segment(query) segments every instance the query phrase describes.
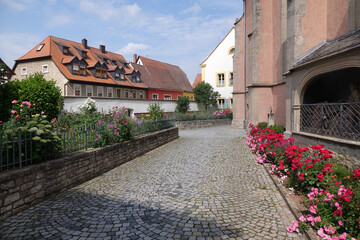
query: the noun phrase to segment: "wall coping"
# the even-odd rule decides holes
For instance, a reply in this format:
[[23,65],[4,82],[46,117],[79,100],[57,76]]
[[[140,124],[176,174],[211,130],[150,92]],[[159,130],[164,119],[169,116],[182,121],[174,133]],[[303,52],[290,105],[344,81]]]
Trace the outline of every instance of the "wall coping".
[[355,146],[356,147],[360,147],[360,141],[355,141],[338,138],[334,137],[326,136],[315,134],[303,132],[296,131],[292,131],[291,133],[297,135],[308,136],[308,137],[320,139],[342,144]]

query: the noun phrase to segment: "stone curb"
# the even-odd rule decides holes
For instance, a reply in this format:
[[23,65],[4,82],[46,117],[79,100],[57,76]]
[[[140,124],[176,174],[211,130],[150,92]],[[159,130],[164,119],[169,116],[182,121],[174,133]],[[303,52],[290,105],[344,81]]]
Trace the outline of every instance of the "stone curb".
[[[307,208],[300,203],[300,200],[298,196],[293,192],[289,192],[289,190],[281,183],[277,177],[271,174],[269,170],[269,166],[263,164],[262,166],[266,171],[272,180],[289,209],[296,219],[298,222],[301,215],[302,217],[302,212],[307,210]],[[312,240],[320,240],[320,239],[317,235],[314,230],[310,228],[307,232],[306,230],[304,234],[305,235],[307,239]]]

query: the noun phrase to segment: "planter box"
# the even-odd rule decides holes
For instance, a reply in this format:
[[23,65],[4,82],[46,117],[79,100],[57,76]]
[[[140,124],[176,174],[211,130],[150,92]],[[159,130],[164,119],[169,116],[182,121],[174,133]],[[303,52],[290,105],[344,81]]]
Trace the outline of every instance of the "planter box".
[[101,148],[90,150],[86,152],[78,152],[67,155],[61,158],[34,165],[29,166],[19,169],[10,170],[0,173],[0,219],[3,219],[24,209],[34,205],[55,194],[66,189],[73,187],[100,175],[124,163],[142,155],[160,146],[179,138],[178,128],[174,127],[157,132],[148,134],[138,137],[132,141],[128,141],[111,145]]
[[193,129],[204,128],[217,126],[226,125],[231,125],[232,120],[230,119],[210,119],[206,120],[202,120],[184,121],[176,121],[176,128],[177,126],[180,130]]

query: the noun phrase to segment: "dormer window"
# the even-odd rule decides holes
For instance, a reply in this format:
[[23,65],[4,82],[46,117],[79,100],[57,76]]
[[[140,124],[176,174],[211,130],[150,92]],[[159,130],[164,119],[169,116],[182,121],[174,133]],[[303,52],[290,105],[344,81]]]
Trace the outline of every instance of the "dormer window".
[[41,50],[45,44],[43,42],[42,45],[41,43],[37,49],[37,51],[41,51]]
[[117,65],[117,64],[116,60],[112,60],[112,65]]
[[81,54],[82,58],[85,58],[86,60],[87,56],[87,52],[86,51],[82,51]]
[[65,55],[69,55],[69,47],[63,47],[63,54]]
[[119,73],[115,73],[115,78],[116,80],[120,79],[120,74]]
[[98,78],[103,78],[103,79],[107,78],[106,71],[106,70],[100,68],[96,68],[96,75],[94,75]]
[[107,77],[106,72],[106,70],[102,70],[102,75],[101,73],[102,77],[103,78],[105,79]]
[[84,65],[74,64],[73,65],[73,69],[72,74],[77,75],[85,76],[86,74],[86,67]]
[[125,76],[122,72],[120,75],[120,79],[123,80],[125,79]]
[[138,82],[140,82],[140,77],[138,75],[136,78],[136,82],[140,83]]

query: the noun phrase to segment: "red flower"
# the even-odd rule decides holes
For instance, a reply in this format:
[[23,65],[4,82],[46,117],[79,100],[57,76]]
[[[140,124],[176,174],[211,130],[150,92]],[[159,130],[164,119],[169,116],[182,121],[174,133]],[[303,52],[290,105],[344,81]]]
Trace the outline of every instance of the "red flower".
[[301,181],[305,180],[304,175],[305,177],[304,173],[300,173],[299,176],[299,180]]
[[21,118],[20,117],[20,115],[18,113],[15,117],[15,119]]
[[333,214],[335,215],[333,216],[341,215],[344,213],[340,210],[338,209],[336,210],[335,210]]
[[56,119],[57,118],[54,118],[50,121],[53,123],[55,123]]
[[317,177],[321,183],[322,180],[323,181],[324,176],[323,173],[319,173],[317,176]]
[[354,179],[360,179],[360,168],[357,169],[356,168],[353,175],[352,175]]

